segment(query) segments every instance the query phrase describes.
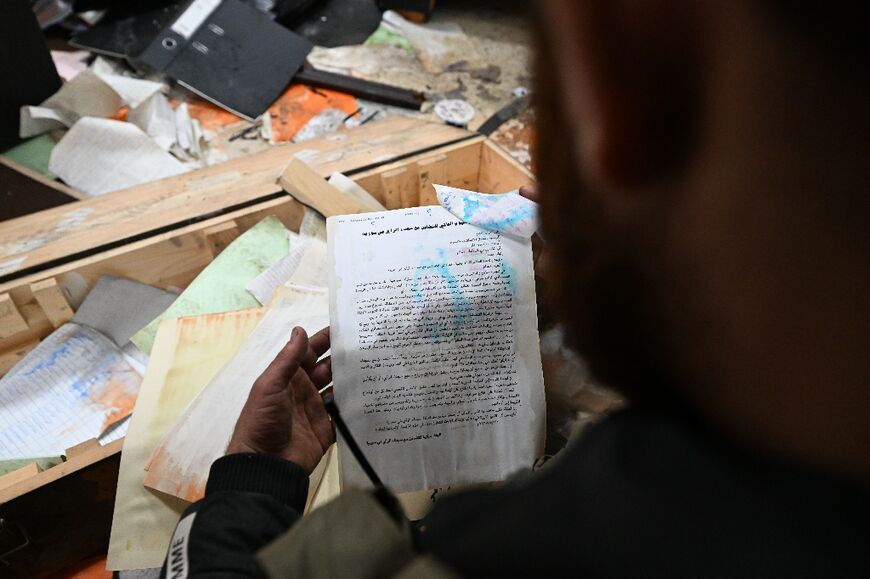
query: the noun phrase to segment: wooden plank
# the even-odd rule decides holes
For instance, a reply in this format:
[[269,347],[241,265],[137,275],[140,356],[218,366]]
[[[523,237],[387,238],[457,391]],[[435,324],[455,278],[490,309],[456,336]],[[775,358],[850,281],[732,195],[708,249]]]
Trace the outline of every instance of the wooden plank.
[[299,159],[294,159],[280,176],[279,183],[284,189],[298,201],[315,209],[325,217],[370,212],[372,208],[355,197],[332,186],[312,168]]
[[516,189],[522,185],[534,183],[535,179],[533,174],[515,160],[499,146],[488,140],[483,143],[480,160],[478,177],[479,191],[487,193],[504,193]]
[[122,448],[124,439],[120,439],[103,446],[99,445],[76,456],[68,459],[67,461],[39,473],[15,484],[0,490],[0,506],[20,496],[65,477],[103,459],[120,452]]
[[215,257],[236,239],[241,233],[238,225],[233,219],[229,221],[203,229],[203,233],[207,246],[212,257]]
[[74,316],[74,312],[64,295],[62,290],[58,284],[56,278],[52,277],[42,281],[31,284],[30,288],[33,295],[39,305],[54,328],[57,328],[70,320]]
[[37,475],[40,471],[38,464],[34,462],[23,467],[7,473],[0,477],[0,490],[10,487],[18,483]]
[[19,345],[1,353],[0,354],[0,378],[13,367],[34,348],[40,343],[40,339],[36,339]]
[[87,455],[87,453],[93,452],[97,449],[102,448],[99,442],[96,438],[92,438],[67,449],[66,450],[65,455],[68,460]]
[[8,293],[5,293],[0,296],[0,339],[9,337],[27,330],[28,326],[23,316]]
[[419,205],[423,206],[430,205],[439,205],[438,200],[433,184],[448,184],[447,174],[448,158],[444,153],[439,155],[422,160],[417,163],[418,168],[419,198]]
[[419,204],[419,191],[418,176],[415,165],[408,167],[404,167],[385,172],[380,175],[383,189],[384,203],[388,209],[410,208]]
[[296,157],[302,158],[324,178],[335,171],[349,172],[380,163],[387,163],[418,151],[469,137],[470,133],[454,127],[403,117],[393,117],[311,141],[276,147],[258,154],[238,158],[210,167],[52,209],[5,222],[0,230],[0,275],[9,278],[22,269],[42,266],[49,262],[162,228],[194,219],[280,192],[277,179],[287,164]]

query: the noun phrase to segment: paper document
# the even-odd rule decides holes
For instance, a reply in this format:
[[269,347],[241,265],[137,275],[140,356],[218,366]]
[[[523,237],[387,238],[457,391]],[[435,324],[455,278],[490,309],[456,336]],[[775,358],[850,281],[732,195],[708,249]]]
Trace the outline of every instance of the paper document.
[[272,301],[274,290],[280,286],[287,284],[327,288],[328,284],[327,253],[326,243],[316,238],[304,238],[297,236],[292,242],[289,254],[277,262],[248,284],[247,289],[261,304],[267,305]]
[[173,425],[152,454],[144,484],[150,488],[191,501],[199,499],[203,494],[211,464],[224,454],[239,415],[254,382],[286,344],[294,327],[301,325],[310,335],[328,325],[328,294],[326,289],[282,287],[276,293],[274,301],[260,322],[233,358],[208,384]]
[[439,203],[452,214],[467,223],[504,234],[524,239],[529,239],[538,227],[537,203],[520,196],[517,190],[502,194],[486,194],[435,184],[434,186]]
[[0,460],[32,457],[61,455],[69,448],[87,440],[98,437],[111,426],[129,415],[135,402],[142,377],[131,368],[116,345],[96,330],[73,323],[63,325],[45,339],[0,380]]
[[188,286],[169,308],[135,335],[131,340],[146,353],[150,352],[159,322],[163,319],[251,308],[259,305],[256,299],[245,289],[249,282],[288,253],[289,245],[285,227],[277,217],[269,216],[244,233],[223,250]]
[[299,234],[304,237],[314,237],[326,242],[326,222],[324,217],[317,211],[308,207],[305,207],[302,221],[299,228]]
[[70,185],[90,196],[96,196],[148,182],[184,173],[188,170],[181,162],[165,151],[147,134],[134,124],[108,119],[85,117],[76,122],[55,147],[52,152],[49,165],[50,170]]
[[[386,484],[396,492],[501,480],[519,468],[530,467],[543,450],[545,411],[538,334],[531,243],[465,223],[440,206],[332,217],[327,220],[330,261],[330,313],[334,386],[337,403],[362,450]],[[368,483],[346,446],[340,443],[343,485],[363,486]]]
[[160,325],[147,371],[144,377],[122,453],[108,555],[107,568],[114,570],[153,568],[162,565],[176,522],[189,503],[148,490],[142,484],[146,473],[144,469],[154,447],[187,405],[235,353],[259,321],[264,310],[259,308],[167,320]]

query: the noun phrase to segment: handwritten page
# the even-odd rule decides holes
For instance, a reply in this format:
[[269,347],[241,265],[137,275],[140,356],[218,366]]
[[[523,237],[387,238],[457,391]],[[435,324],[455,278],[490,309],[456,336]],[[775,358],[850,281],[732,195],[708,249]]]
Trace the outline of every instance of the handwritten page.
[[538,227],[537,204],[521,196],[517,190],[502,194],[485,194],[442,185],[434,184],[433,186],[440,204],[455,216],[467,223],[504,234],[524,239],[529,239]]
[[114,570],[154,568],[162,565],[176,522],[189,503],[157,493],[143,486],[146,465],[153,449],[188,404],[235,354],[262,317],[264,308],[237,311],[165,320],[159,327],[122,453],[108,555],[107,568]]
[[45,339],[0,380],[0,460],[62,455],[66,449],[92,438],[97,438],[110,427],[129,416],[134,405],[142,377],[127,363],[118,347],[110,340],[95,330],[72,322],[63,325]]
[[147,487],[191,501],[202,497],[211,463],[223,455],[252,385],[285,345],[294,327],[301,325],[310,335],[328,325],[328,291],[320,288],[281,287],[276,292],[274,301],[260,322],[236,354],[207,385],[185,410],[156,447],[148,464],[144,483]]
[[[531,466],[543,450],[545,413],[530,240],[521,240],[468,224],[438,206],[334,217],[327,220],[330,262],[330,311],[335,399],[364,452],[387,486],[398,492],[501,480],[519,468]],[[340,443],[343,486],[365,486],[366,480],[346,446]]]

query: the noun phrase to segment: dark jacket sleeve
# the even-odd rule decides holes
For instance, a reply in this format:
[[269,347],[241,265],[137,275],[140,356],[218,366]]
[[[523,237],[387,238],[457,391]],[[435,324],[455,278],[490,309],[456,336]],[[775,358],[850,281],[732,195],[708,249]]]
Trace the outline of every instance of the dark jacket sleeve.
[[289,528],[302,515],[308,491],[308,476],[300,466],[275,456],[251,454],[236,454],[221,458],[212,465],[204,498],[190,506],[181,517],[171,540],[161,576],[176,579],[191,577],[237,578],[264,576],[255,559],[255,553]]

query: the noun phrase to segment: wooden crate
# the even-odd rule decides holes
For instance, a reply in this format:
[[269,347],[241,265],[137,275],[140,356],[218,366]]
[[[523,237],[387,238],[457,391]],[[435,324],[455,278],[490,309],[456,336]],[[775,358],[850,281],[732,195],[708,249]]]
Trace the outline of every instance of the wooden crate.
[[[74,315],[75,294],[94,285],[102,273],[125,277],[163,288],[184,288],[236,237],[268,215],[276,215],[289,229],[298,230],[305,207],[282,190],[277,177],[294,158],[300,158],[325,178],[336,170],[348,175],[390,209],[437,203],[432,182],[490,193],[506,192],[532,180],[532,174],[484,137],[455,128],[408,118],[392,118],[313,141],[277,147],[268,151],[97,198],[83,200],[0,224],[0,376],[7,371],[52,331]],[[32,466],[0,478],[0,571],[29,576],[49,575],[63,564],[106,551],[121,447],[120,441],[103,447],[89,445],[80,452],[73,451],[65,463],[38,473]],[[26,536],[27,546],[7,556],[2,554]]]

